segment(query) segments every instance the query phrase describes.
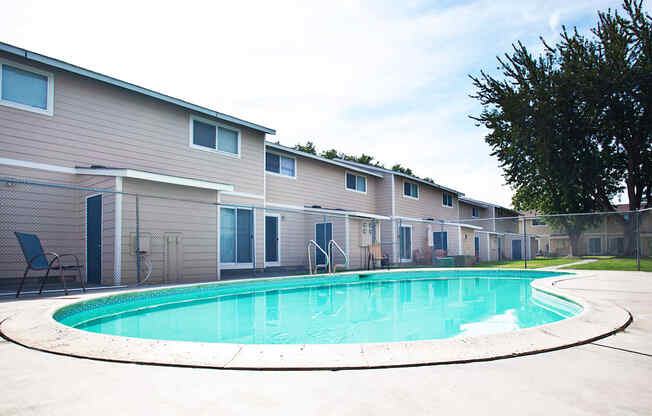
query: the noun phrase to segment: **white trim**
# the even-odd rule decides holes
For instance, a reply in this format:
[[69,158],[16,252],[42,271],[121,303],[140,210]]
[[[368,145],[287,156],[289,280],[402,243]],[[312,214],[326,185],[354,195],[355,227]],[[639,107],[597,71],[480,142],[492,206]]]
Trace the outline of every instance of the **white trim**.
[[[367,190],[368,184],[367,177],[364,175],[359,175],[345,170],[344,175],[344,179],[345,190],[347,191],[359,193],[367,195]],[[356,189],[352,189],[348,188],[347,177],[347,175],[351,175],[355,177],[356,179]],[[360,177],[364,179],[365,187],[365,191],[361,191],[357,189],[357,178]]]
[[264,200],[265,196],[264,195],[260,195],[242,192],[228,191],[222,191],[221,193],[224,195],[229,196],[244,197],[242,198],[259,199]]
[[[420,194],[421,192],[419,188],[419,183],[412,181],[408,180],[404,180],[403,183],[403,188],[402,197],[415,200],[419,200]],[[416,185],[417,193],[417,197],[405,194],[405,184],[407,183],[415,185]]]
[[14,166],[32,169],[36,169],[55,172],[72,174],[76,174],[77,170],[73,168],[47,164],[7,158],[0,158],[0,165]]
[[332,217],[344,217],[348,215],[356,217],[372,219],[389,220],[392,218],[390,217],[368,213],[353,211],[335,210],[331,209],[315,208],[306,207],[302,206],[267,202],[266,205],[271,207],[282,208],[286,209],[291,210],[301,211],[309,213],[321,213],[326,214]]
[[408,263],[413,261],[412,257],[413,243],[413,229],[412,224],[401,224],[403,223],[399,224],[399,228],[410,228],[410,247],[409,258],[401,258],[400,255],[401,246],[400,237],[400,233],[399,236],[399,261],[402,263]]
[[[281,262],[281,234],[280,230],[281,222],[281,214],[272,214],[264,213],[264,225],[263,230],[264,236],[263,253],[264,267],[276,266],[280,266]],[[267,228],[266,225],[266,217],[275,217],[277,220],[277,262],[267,262],[266,255],[266,242],[267,244],[266,235]]]
[[349,268],[350,266],[350,254],[349,250],[350,246],[350,217],[347,215],[345,218],[345,253],[346,251],[348,258],[349,256]]
[[[53,116],[54,108],[54,74],[51,72],[41,70],[30,66],[24,65],[0,58],[0,105],[44,115]],[[10,66],[24,71],[47,77],[47,88],[46,109],[43,109],[36,107],[2,99],[2,66],[4,65]]]
[[395,176],[390,174],[391,178],[391,216],[394,217],[395,215],[395,180]]
[[[88,265],[89,265],[87,253],[88,239],[88,199],[93,197],[100,196],[101,198],[101,202],[100,206],[101,212],[100,235],[100,240],[101,248],[103,245],[103,232],[104,210],[103,212],[104,204],[104,198],[102,193],[93,193],[85,196],[84,217],[84,224],[85,228],[84,237],[84,267],[85,271],[84,278],[86,283],[88,283]],[[100,274],[100,285],[102,282],[102,250],[100,247],[100,262],[99,266]]]
[[374,176],[379,178],[383,178],[383,175],[350,165],[346,163],[343,163],[336,160],[326,158],[312,154],[304,152],[291,148],[275,143],[265,141],[265,145],[272,148],[289,153],[323,162],[341,167],[368,175]]
[[[297,158],[293,156],[287,156],[277,152],[270,152],[266,151],[266,147],[265,145],[264,159],[265,157],[264,172],[266,174],[272,175],[297,180],[297,166],[298,168]],[[279,173],[268,171],[266,167],[267,166],[266,161],[267,154],[271,154],[279,156]],[[291,159],[294,160],[294,176],[286,175],[281,173],[281,158]]]
[[90,168],[75,168],[76,173],[84,175],[107,176],[124,177],[164,183],[191,187],[221,191],[233,192],[235,186],[220,183],[188,178],[166,175],[130,169]]
[[[123,195],[120,193],[115,194],[114,219],[115,226],[114,237],[114,285],[121,285],[122,257],[122,217]],[[121,192],[123,191],[123,179],[120,177],[115,177],[115,185],[116,191]]]
[[[241,130],[231,126],[191,114],[189,116],[189,144],[191,148],[234,158],[240,159],[242,154],[242,149]],[[215,138],[216,144],[214,149],[199,145],[194,144],[194,120],[214,126],[216,128],[215,132],[216,136]],[[237,134],[237,153],[232,153],[220,150],[219,149],[219,139],[218,128],[220,127],[235,131]]]
[[487,246],[487,261],[491,261],[491,257],[490,242],[490,234],[488,233],[486,234]]
[[462,235],[461,226],[458,226],[458,255],[463,255],[462,246]]
[[[217,251],[216,256],[216,263],[217,273],[216,277],[219,282],[221,279],[221,272],[220,249],[220,220],[221,222],[220,215],[220,209],[219,205],[216,208],[216,231],[217,235],[216,248]],[[221,202],[221,192],[217,192],[216,201],[218,204]]]

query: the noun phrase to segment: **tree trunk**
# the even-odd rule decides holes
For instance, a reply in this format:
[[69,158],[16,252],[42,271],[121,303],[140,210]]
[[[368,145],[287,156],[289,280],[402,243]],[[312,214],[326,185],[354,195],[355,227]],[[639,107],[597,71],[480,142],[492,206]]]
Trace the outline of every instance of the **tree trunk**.
[[569,233],[570,247],[569,257],[577,257],[579,253],[579,241],[581,234],[582,233]]
[[635,254],[635,220],[635,213],[630,213],[627,220],[623,222],[624,240],[624,256],[629,257],[633,257]]

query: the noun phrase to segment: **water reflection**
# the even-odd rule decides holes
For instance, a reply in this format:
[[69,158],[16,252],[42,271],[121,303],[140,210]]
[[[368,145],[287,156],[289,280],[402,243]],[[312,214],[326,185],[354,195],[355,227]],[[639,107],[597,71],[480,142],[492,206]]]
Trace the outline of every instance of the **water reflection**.
[[88,322],[78,327],[90,331],[135,337],[212,342],[247,343],[334,343],[383,342],[405,340],[433,339],[508,331],[560,320],[561,316],[533,303],[529,279],[478,279],[378,281],[361,282],[226,296],[162,306],[150,309],[123,313],[119,315]]

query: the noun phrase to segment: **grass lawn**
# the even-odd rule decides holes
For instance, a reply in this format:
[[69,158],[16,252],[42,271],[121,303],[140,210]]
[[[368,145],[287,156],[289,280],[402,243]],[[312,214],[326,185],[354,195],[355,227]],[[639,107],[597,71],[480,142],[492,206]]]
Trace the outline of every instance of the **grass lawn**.
[[[534,260],[527,260],[527,268],[530,269],[562,265],[580,261],[580,259],[558,258],[542,257],[538,257]],[[476,267],[499,268],[521,269],[524,268],[524,260],[505,260],[503,261],[481,262],[476,265]]]
[[[579,265],[563,267],[565,269],[592,270],[610,270],[633,271],[637,271],[637,264],[636,259],[630,258],[622,258],[615,257],[611,258],[599,259],[597,261]],[[652,258],[641,258],[641,271],[652,272]]]

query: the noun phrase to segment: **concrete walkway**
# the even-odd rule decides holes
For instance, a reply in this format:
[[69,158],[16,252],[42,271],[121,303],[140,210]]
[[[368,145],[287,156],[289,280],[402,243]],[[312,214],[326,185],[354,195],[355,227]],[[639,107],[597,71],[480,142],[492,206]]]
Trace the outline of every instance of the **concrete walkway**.
[[[583,297],[610,301],[630,311],[635,321],[623,332],[589,344],[548,353],[480,363],[390,369],[342,371],[249,371],[197,369],[120,364],[72,358],[27,349],[0,339],[0,377],[2,381],[0,415],[62,415],[87,414],[95,415],[204,414],[331,414],[335,415],[467,413],[512,415],[587,415],[604,414],[623,415],[652,413],[652,274],[632,272],[581,272],[578,277],[558,283],[559,287]],[[0,320],[31,304],[35,299],[0,303]]]
[[580,260],[576,262],[564,264],[553,266],[536,269],[539,270],[555,270],[565,268],[572,266],[580,265],[597,261],[597,259],[583,259],[585,260]]

